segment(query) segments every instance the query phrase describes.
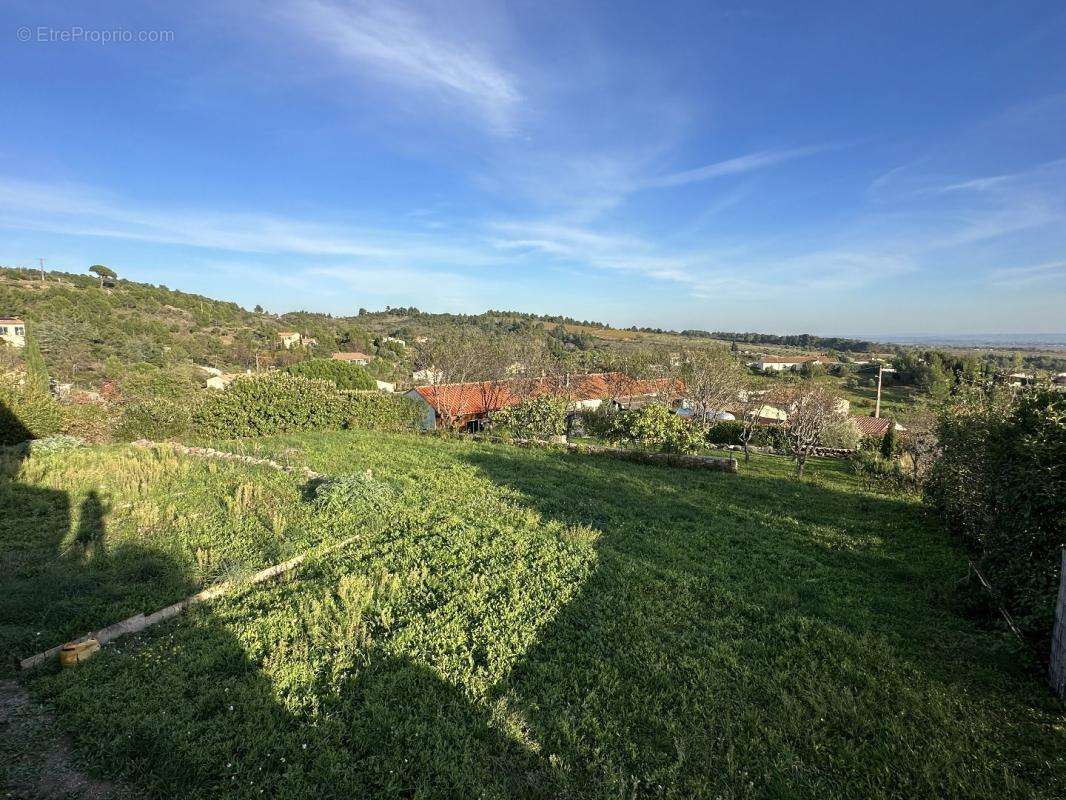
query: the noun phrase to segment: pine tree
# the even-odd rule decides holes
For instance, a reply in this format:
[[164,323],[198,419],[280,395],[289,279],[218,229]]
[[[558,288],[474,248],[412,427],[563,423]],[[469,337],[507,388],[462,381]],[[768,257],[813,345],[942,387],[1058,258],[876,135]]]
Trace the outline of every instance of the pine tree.
[[887,459],[895,458],[897,446],[897,438],[895,428],[895,424],[890,421],[889,426],[881,441],[881,455]]
[[48,393],[50,387],[48,371],[43,356],[35,339],[29,338],[24,350],[24,361],[26,373],[26,389],[42,394]]

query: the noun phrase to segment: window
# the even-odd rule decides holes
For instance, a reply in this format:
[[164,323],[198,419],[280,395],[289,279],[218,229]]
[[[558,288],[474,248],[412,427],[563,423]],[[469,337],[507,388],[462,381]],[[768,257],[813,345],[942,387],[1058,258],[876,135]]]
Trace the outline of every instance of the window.
[[6,326],[0,326],[0,335],[7,335],[8,333],[8,327]]
[[24,327],[20,326],[15,326],[14,331],[15,335],[20,336],[24,335]]

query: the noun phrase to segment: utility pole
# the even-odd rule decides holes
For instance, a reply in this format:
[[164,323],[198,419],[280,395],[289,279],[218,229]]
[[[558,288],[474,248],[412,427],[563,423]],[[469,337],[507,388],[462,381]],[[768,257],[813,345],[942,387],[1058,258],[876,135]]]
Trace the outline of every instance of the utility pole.
[[44,259],[40,257],[39,262],[39,266],[41,277],[42,282],[46,281],[45,280]]
[[875,418],[879,418],[880,416],[881,393],[882,387],[883,364],[879,364],[878,371],[877,393],[875,411]]

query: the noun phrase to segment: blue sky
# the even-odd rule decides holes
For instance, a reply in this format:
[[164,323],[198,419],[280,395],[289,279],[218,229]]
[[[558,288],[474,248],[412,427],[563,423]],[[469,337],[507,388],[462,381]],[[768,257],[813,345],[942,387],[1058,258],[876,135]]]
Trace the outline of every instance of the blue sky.
[[[1061,2],[828,3],[325,2],[7,2],[0,14],[0,100],[5,122],[0,144],[0,264],[49,264],[73,271],[104,262],[128,277],[283,311],[303,308],[337,313],[394,305],[469,312],[501,307],[639,325],[856,335],[903,333],[1062,332],[1066,327],[1066,12]],[[162,30],[170,41],[86,41],[116,29],[124,37]]]

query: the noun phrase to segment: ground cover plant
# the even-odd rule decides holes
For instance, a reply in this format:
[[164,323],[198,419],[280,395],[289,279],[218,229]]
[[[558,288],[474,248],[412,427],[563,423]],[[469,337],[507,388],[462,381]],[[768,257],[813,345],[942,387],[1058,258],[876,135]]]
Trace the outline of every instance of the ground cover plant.
[[[119,778],[154,797],[1061,797],[1066,788],[1064,715],[1012,639],[963,617],[955,592],[966,567],[962,553],[919,515],[916,499],[869,492],[845,463],[811,458],[806,480],[791,479],[791,461],[757,454],[740,475],[680,470],[464,440],[358,431],[303,433],[227,443],[231,447],[345,478],[299,497],[323,544],[357,533],[352,545],[310,560],[288,581],[247,589],[104,652],[74,671],[45,670],[28,678],[31,691],[53,704],[83,763],[95,774]],[[59,464],[29,459],[17,478],[26,487],[69,485],[92,462],[70,462],[65,479],[50,474]],[[273,490],[256,495],[248,510],[272,503]]]

